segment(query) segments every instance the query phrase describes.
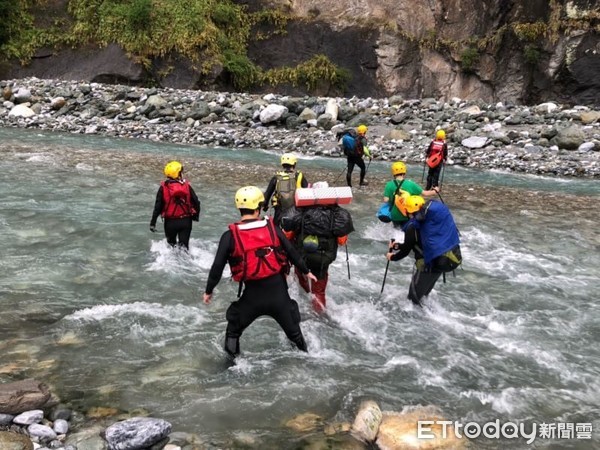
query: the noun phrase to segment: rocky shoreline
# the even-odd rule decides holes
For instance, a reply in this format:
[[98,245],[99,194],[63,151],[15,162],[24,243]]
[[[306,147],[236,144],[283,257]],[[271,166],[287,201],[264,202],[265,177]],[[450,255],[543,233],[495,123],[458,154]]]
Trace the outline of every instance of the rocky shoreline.
[[4,100],[0,107],[0,126],[26,128],[149,140],[207,147],[255,148],[343,158],[337,143],[336,132],[363,123],[369,126],[369,145],[376,160],[401,160],[422,165],[425,151],[437,128],[446,130],[449,146],[449,164],[482,169],[497,169],[531,174],[600,178],[600,112],[585,106],[566,107],[552,102],[531,106],[497,103],[467,102],[457,98],[445,103],[431,98],[407,100],[397,96],[381,99],[302,97],[292,97],[270,94],[260,96],[251,94],[133,87],[128,86],[29,78],[0,81],[0,89]]

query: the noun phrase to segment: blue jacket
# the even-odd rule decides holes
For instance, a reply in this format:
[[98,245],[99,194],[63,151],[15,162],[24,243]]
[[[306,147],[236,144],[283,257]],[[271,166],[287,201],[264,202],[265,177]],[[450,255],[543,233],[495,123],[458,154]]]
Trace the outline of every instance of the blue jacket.
[[419,233],[424,257],[424,261],[426,265],[430,265],[434,259],[455,248],[460,242],[458,230],[448,207],[439,201],[429,200],[422,208],[411,220]]

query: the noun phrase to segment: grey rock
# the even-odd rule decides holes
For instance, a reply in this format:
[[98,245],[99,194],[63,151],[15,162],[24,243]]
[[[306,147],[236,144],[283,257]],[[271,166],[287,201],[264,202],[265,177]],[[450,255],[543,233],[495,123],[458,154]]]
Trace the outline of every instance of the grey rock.
[[44,414],[42,410],[31,410],[22,413],[16,416],[13,420],[14,423],[21,425],[29,425],[39,423],[43,420]]
[[576,150],[580,145],[584,143],[585,139],[585,135],[579,127],[571,126],[566,128],[560,129],[555,137],[551,139],[551,143],[558,146],[560,148],[570,150]]
[[461,141],[462,145],[468,148],[476,149],[484,147],[488,142],[490,140],[486,137],[484,137],[472,136]]
[[57,435],[55,431],[51,428],[45,425],[35,423],[28,426],[27,430],[30,435],[34,437],[38,437],[42,441],[50,441],[56,439]]
[[161,441],[168,436],[172,428],[171,424],[164,420],[160,419],[141,417],[136,417],[112,425],[106,429],[105,436],[109,450],[135,450],[149,447]]
[[69,429],[69,425],[67,421],[63,419],[58,419],[54,421],[53,426],[53,430],[58,434],[65,434],[67,433]]
[[13,421],[14,417],[14,416],[10,414],[6,414],[0,413],[0,425],[7,425],[11,423]]

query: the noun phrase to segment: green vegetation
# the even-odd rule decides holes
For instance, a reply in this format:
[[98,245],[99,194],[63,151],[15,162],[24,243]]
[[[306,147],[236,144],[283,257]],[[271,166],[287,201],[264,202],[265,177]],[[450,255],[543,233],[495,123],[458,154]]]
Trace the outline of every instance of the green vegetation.
[[0,18],[3,18],[0,21],[0,46],[1,46],[7,43],[12,33],[12,24],[16,23],[17,15],[20,9],[18,1],[12,0],[0,0]]
[[316,55],[308,61],[300,64],[294,68],[278,68],[267,71],[262,77],[262,81],[269,84],[274,85],[282,83],[288,83],[294,86],[304,86],[308,91],[312,91],[324,82],[338,88],[342,87],[349,81],[350,77],[349,72],[336,66],[324,55]]
[[541,53],[537,46],[530,44],[528,44],[524,47],[523,52],[524,56],[527,63],[533,66],[537,65],[541,58]]
[[515,34],[520,41],[529,42],[534,42],[545,36],[548,31],[548,27],[546,23],[540,21],[533,23],[519,23],[513,24],[512,29]]
[[[289,18],[283,13],[275,9],[269,9],[250,14],[246,8],[228,0],[69,0],[68,5],[69,20],[55,20],[53,27],[36,27],[33,14],[34,8],[43,6],[47,0],[0,0],[0,16],[7,20],[0,22],[0,54],[10,58],[17,58],[25,64],[40,46],[79,45],[94,44],[100,46],[117,43],[134,59],[150,68],[153,59],[177,52],[190,60],[199,73],[206,74],[216,65],[222,65],[233,86],[242,90],[265,83],[273,84],[284,83],[306,86],[309,90],[314,88],[322,81],[327,81],[342,89],[349,77],[347,73],[338,68],[321,54],[295,67],[283,67],[264,72],[247,57],[247,46],[251,37],[253,26],[263,25],[262,29],[272,27],[270,34],[284,34]],[[269,35],[262,33],[252,39],[266,39]]]
[[462,51],[460,55],[460,62],[462,70],[466,72],[470,72],[473,71],[474,67],[478,61],[480,56],[477,48],[469,46]]
[[[268,38],[273,35],[285,33],[290,17],[281,10],[271,8],[252,13],[233,0],[68,0],[68,14],[58,18],[44,17],[45,26],[35,22],[33,11],[41,10],[52,3],[48,0],[0,0],[0,56],[18,59],[24,63],[28,62],[36,51],[43,46],[68,46],[76,47],[89,44],[103,46],[116,42],[134,59],[149,67],[155,58],[177,53],[189,59],[200,74],[207,74],[216,66],[221,65],[232,84],[242,91],[265,83],[274,85],[286,83],[312,90],[325,83],[342,90],[350,78],[349,72],[335,66],[326,56],[318,55],[293,67],[281,67],[264,71],[247,57],[248,42]],[[591,11],[580,17],[567,18],[560,0],[549,0],[550,15],[547,21],[509,23],[482,36],[470,36],[462,40],[447,40],[434,29],[428,30],[419,38],[398,27],[396,22],[383,23],[385,28],[419,47],[453,55],[465,72],[474,71],[481,54],[496,52],[509,32],[519,41],[527,63],[535,64],[539,61],[544,42],[554,43],[561,32],[573,29],[594,29],[600,32],[600,13]],[[364,22],[364,27],[381,27],[382,23]],[[321,13],[316,9],[310,12],[315,18]]]

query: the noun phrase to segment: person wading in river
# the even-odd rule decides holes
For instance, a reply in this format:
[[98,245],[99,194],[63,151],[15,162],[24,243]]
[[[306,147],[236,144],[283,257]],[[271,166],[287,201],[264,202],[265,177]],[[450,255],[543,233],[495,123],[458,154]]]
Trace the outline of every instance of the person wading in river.
[[231,224],[221,237],[215,258],[210,270],[203,298],[204,304],[210,304],[214,289],[220,281],[226,263],[229,263],[233,279],[239,283],[238,300],[231,303],[226,313],[227,325],[225,341],[225,350],[231,358],[235,358],[240,352],[239,340],[245,329],[259,317],[265,315],[274,318],[290,340],[302,351],[308,351],[300,326],[301,319],[297,302],[289,297],[286,274],[289,269],[288,260],[313,282],[317,281],[299,254],[285,236],[282,230],[268,217],[261,219],[260,212],[265,200],[262,191],[254,186],[247,186],[238,190],[235,195],[235,203],[241,215],[241,221]]
[[156,222],[160,214],[164,221],[164,230],[168,244],[172,246],[178,246],[189,250],[189,241],[192,229],[192,221],[198,221],[201,207],[197,196],[189,182],[182,178],[183,172],[183,165],[177,161],[171,161],[164,167],[164,173],[167,179],[161,183],[156,196],[150,227],[150,232],[156,232]]
[[397,261],[403,259],[413,250],[415,259],[415,265],[409,289],[408,297],[416,306],[422,306],[422,299],[431,292],[440,276],[457,268],[462,262],[459,233],[451,213],[446,205],[441,202],[433,200],[425,201],[423,197],[417,195],[413,195],[406,198],[403,204],[404,212],[410,219],[403,228],[405,235],[403,244],[395,243],[390,247],[386,256],[389,261]]

